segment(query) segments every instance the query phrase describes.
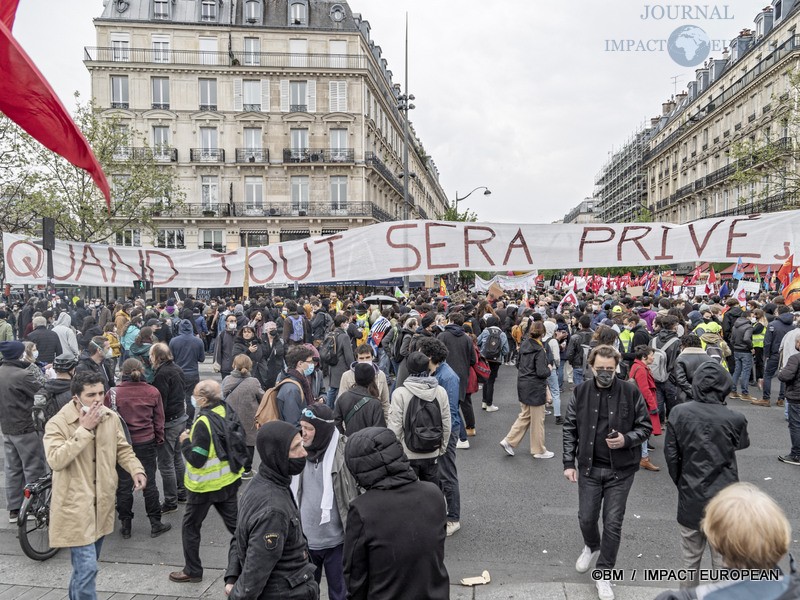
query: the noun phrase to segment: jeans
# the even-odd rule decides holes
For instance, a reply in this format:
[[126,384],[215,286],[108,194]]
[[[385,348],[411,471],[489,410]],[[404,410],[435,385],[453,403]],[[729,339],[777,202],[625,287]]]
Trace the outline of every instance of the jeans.
[[[772,380],[778,372],[779,362],[779,355],[772,355],[766,360],[763,387],[763,394],[762,399],[770,400]],[[785,384],[781,381],[780,384],[778,399],[782,401],[785,397]]]
[[649,449],[648,444],[646,439],[642,444],[641,449],[641,458],[644,459],[649,457]]
[[447,506],[447,521],[460,521],[460,493],[456,463],[456,436],[453,431],[450,436],[445,454],[439,457],[438,464],[438,480],[439,486],[445,498]]
[[318,550],[309,549],[309,556],[312,562],[317,568],[315,574],[315,580],[318,585],[321,580],[323,569],[324,569],[328,590],[328,596],[330,600],[346,600],[347,593],[343,570],[344,552],[344,545],[340,543],[337,547]]
[[100,554],[103,541],[102,537],[94,543],[83,546],[70,548],[72,568],[72,573],[69,584],[68,600],[96,600],[95,580],[98,569],[97,563]]
[[46,474],[48,470],[41,435],[36,432],[14,435],[5,435],[4,440],[5,469],[5,479],[7,507],[9,511],[19,510],[23,501],[23,493],[25,485],[33,482]]
[[496,361],[487,361],[490,368],[490,375],[487,381],[483,386],[483,402],[489,406],[493,405],[493,398],[495,382],[496,381],[501,363]]
[[553,369],[546,381],[552,397],[553,411],[554,416],[559,417],[561,416],[561,409],[560,388],[558,370]]
[[[147,481],[143,494],[144,496],[146,513],[152,524],[161,523],[161,509],[159,499],[159,493],[156,481],[157,457],[157,447],[154,440],[143,444],[136,444],[132,445],[134,453],[144,467]],[[133,518],[133,480],[128,472],[117,466],[119,481],[116,494],[116,501],[117,509],[120,520],[129,520]]]
[[[698,572],[707,541],[705,536],[701,531],[693,530],[684,526],[679,524],[681,539],[681,546],[685,569],[695,569],[695,577],[679,582],[682,589],[699,586],[700,582]],[[723,560],[721,555],[709,544],[708,546],[711,554],[712,565],[712,569],[717,570],[723,567]]]
[[566,362],[564,358],[562,358],[559,363],[557,370],[557,378],[560,390],[563,390],[564,386],[564,379]]
[[584,372],[582,368],[573,367],[573,385],[576,386],[584,382]]
[[739,385],[741,380],[742,395],[749,395],[749,384],[751,369],[752,371],[753,358],[750,352],[737,352],[734,353],[735,369],[732,376],[733,382],[732,393],[738,393]]
[[662,423],[666,420],[671,410],[677,403],[677,393],[676,386],[669,380],[665,382],[655,382],[659,416]]
[[[597,569],[614,569],[620,543],[622,526],[628,495],[634,479],[634,473],[621,478],[611,469],[599,468],[591,468],[589,475],[578,474],[579,508],[579,522],[585,545],[589,547],[592,552],[601,550],[596,565]],[[603,531],[601,540],[598,523],[602,506]]]
[[180,444],[179,437],[184,430],[187,420],[176,419],[176,421],[167,423],[164,430],[165,442],[157,448],[157,457],[158,469],[161,474],[164,496],[164,503],[168,506],[175,506],[179,497],[183,498],[187,495],[184,483],[185,466]]
[[[234,494],[222,502],[215,502],[188,503],[184,514],[182,532],[182,541],[185,563],[183,572],[191,577],[202,577],[203,570],[199,552],[201,537],[201,526],[211,507],[214,506],[222,519],[225,526],[232,536],[235,532],[238,514],[237,496]],[[195,494],[194,499],[198,496],[203,496],[203,494]]]
[[338,393],[339,388],[328,387],[327,392],[326,405],[333,410]]
[[434,483],[438,485],[439,481],[438,468],[437,462],[439,458],[430,458],[426,459],[413,459],[409,460],[410,465],[420,481],[426,481]]
[[800,404],[792,402],[786,402],[786,409],[788,412],[788,425],[791,442],[791,448],[790,455],[796,457],[800,457]]

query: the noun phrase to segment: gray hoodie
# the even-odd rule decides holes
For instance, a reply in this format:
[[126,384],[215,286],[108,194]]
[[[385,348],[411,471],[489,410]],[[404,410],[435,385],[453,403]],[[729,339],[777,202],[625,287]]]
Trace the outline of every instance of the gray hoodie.
[[[393,431],[400,442],[406,455],[410,460],[419,459],[435,458],[445,453],[451,430],[451,418],[448,397],[444,388],[438,385],[436,378],[432,376],[408,376],[402,386],[397,388],[392,395],[387,424],[388,428]],[[429,402],[438,402],[442,417],[443,431],[443,438],[441,446],[438,452],[426,453],[416,453],[409,450],[406,444],[403,430],[405,423],[405,417],[407,406],[414,396]]]
[[62,348],[62,352],[71,352],[77,359],[80,354],[80,350],[78,345],[77,336],[71,326],[71,316],[66,312],[62,312],[59,316],[51,330],[58,335]]

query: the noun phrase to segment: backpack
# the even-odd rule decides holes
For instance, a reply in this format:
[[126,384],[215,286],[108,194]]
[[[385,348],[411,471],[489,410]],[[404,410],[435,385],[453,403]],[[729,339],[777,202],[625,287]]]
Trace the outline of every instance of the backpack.
[[488,360],[499,361],[502,354],[502,331],[496,327],[490,327],[488,330],[489,334],[483,345],[481,352],[481,356]]
[[668,357],[666,353],[666,349],[675,343],[680,342],[679,338],[675,337],[670,339],[660,349],[657,345],[658,337],[651,339],[651,346],[654,350],[653,362],[649,365],[655,381],[663,383],[669,380],[668,361]]
[[334,366],[338,364],[338,350],[337,339],[338,332],[332,331],[326,334],[319,348],[320,362],[323,366]]
[[116,395],[117,391],[115,387],[112,387],[109,391],[110,401],[111,405],[111,409],[116,413],[122,426],[127,442],[132,445],[132,438],[128,427],[126,422],[123,417],[119,413],[117,408],[116,399]]
[[395,336],[393,348],[392,355],[395,361],[400,362],[401,358],[401,350],[403,342],[407,335],[411,335],[411,332],[405,329],[399,329],[397,335]]
[[713,359],[717,361],[718,364],[722,364],[724,360],[723,350],[719,344],[706,344],[706,354]]
[[361,345],[366,344],[369,338],[370,334],[370,327],[368,317],[365,316],[363,319],[359,318],[356,322],[357,327],[361,330],[362,333],[360,338],[357,341],[357,345]]
[[217,455],[219,460],[228,462],[232,472],[239,473],[249,459],[244,428],[235,410],[223,401],[226,415],[224,419],[216,413],[210,410],[205,410],[201,413],[208,417],[212,430],[212,436],[217,436],[214,441]]
[[348,411],[347,415],[344,416],[343,421],[345,428],[349,422],[358,411],[364,406],[372,399],[369,395],[360,400]]
[[550,337],[542,341],[542,344],[545,351],[546,359],[548,365],[555,366],[555,361],[553,353],[549,343],[550,339],[551,340],[555,338]]
[[414,395],[411,399],[406,408],[404,426],[404,437],[405,443],[409,450],[416,453],[430,453],[438,450],[441,446],[443,439],[443,423],[440,408],[437,401],[424,401]]
[[255,414],[254,420],[255,428],[258,429],[268,422],[280,420],[280,412],[278,408],[277,399],[278,393],[281,387],[287,383],[291,383],[298,387],[302,395],[303,390],[300,384],[291,378],[287,378],[278,383],[272,388],[266,391],[260,402]]
[[490,377],[491,373],[491,369],[487,362],[481,357],[477,348],[473,343],[473,348],[476,355],[476,362],[471,369],[474,373],[479,383],[486,383]]
[[289,336],[289,340],[296,342],[302,342],[305,338],[303,320],[302,316],[295,316],[297,317],[290,316],[289,319],[292,325],[292,330]]
[[580,348],[582,355],[582,369],[586,374],[588,367],[588,362],[589,355],[592,349],[591,344],[591,340],[592,336],[591,332],[582,332],[586,335],[579,334]]

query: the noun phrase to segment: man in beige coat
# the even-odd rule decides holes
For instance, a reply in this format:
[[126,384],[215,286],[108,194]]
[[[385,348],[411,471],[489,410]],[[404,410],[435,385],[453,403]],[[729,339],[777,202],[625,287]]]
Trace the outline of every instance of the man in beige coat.
[[53,477],[49,535],[51,547],[70,547],[73,569],[69,590],[70,600],[88,600],[96,598],[95,585],[98,559],[104,536],[113,531],[115,501],[118,479],[116,468],[117,464],[131,474],[135,490],[142,490],[146,484],[145,471],[126,439],[122,424],[116,413],[103,406],[105,391],[103,378],[99,373],[78,373],[71,383],[72,401],[66,404],[46,425],[44,440],[46,459],[53,472]]

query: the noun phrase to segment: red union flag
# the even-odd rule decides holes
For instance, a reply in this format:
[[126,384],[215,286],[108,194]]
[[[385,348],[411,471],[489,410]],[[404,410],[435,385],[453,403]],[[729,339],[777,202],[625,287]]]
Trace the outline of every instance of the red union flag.
[[60,155],[74,165],[88,172],[104,195],[110,210],[110,188],[102,168],[93,153],[89,144],[50,85],[27,54],[13,37],[10,30],[19,0],[3,0],[0,4],[0,105],[0,111],[48,149]]
[[574,288],[570,288],[565,295],[559,304],[556,312],[560,313],[564,304],[570,304],[574,306],[578,306],[578,300],[574,290]]

